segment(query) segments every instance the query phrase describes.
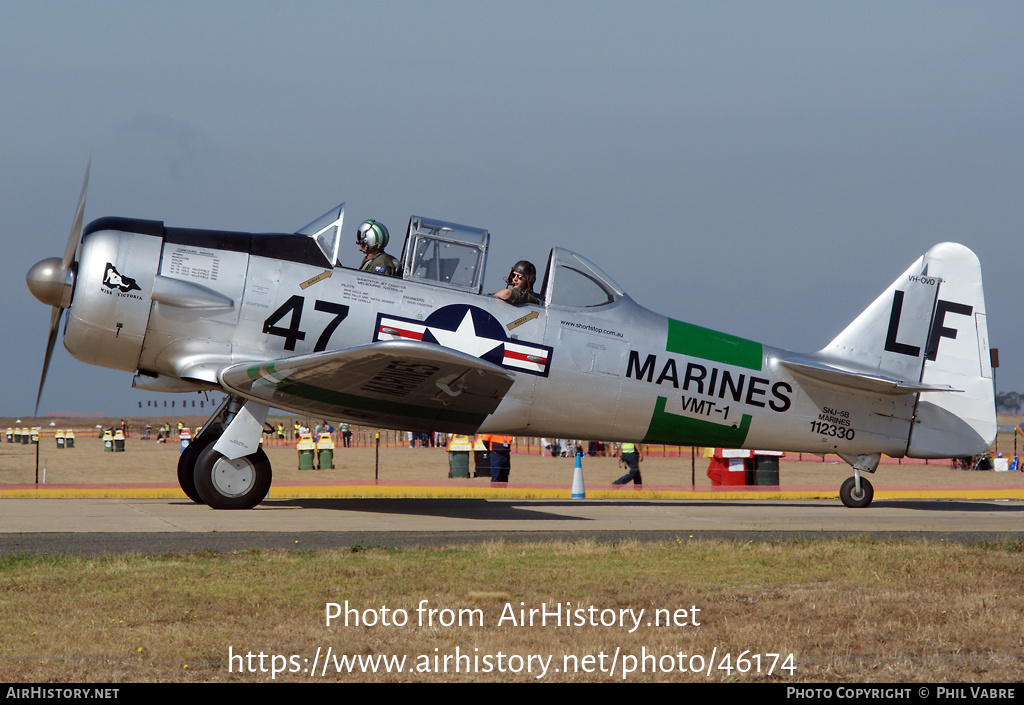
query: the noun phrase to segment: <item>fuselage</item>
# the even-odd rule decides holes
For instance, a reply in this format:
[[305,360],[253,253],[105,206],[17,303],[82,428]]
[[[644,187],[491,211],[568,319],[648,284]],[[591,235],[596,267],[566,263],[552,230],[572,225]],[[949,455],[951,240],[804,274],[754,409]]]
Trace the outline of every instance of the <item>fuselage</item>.
[[[553,251],[541,305],[513,306],[485,293],[470,293],[331,265],[308,238],[291,235],[256,235],[167,228],[157,221],[102,219],[86,230],[64,346],[81,361],[138,373],[135,386],[166,392],[219,388],[218,373],[231,364],[266,361],[399,339],[426,340],[494,362],[517,374],[515,382],[479,431],[535,436],[848,454],[877,453],[899,456],[906,454],[917,394],[878,394],[841,388],[797,374],[779,363],[784,351],[671,319],[643,308],[616,287]],[[394,385],[413,383],[398,374]]]

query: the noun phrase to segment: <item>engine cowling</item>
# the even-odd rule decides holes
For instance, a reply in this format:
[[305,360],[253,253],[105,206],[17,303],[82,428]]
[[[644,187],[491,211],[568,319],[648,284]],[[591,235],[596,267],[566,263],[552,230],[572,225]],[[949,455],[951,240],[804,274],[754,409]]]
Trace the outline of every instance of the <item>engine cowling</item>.
[[137,368],[149,320],[153,289],[161,254],[162,238],[152,235],[101,229],[90,232],[84,236],[64,341],[65,347],[72,356],[86,363],[126,371],[133,371]]

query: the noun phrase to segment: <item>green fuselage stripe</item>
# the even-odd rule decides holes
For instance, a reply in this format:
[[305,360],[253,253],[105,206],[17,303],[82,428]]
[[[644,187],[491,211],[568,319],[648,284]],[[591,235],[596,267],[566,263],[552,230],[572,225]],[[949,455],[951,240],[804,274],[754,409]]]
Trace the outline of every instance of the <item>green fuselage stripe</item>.
[[666,350],[670,352],[755,370],[762,370],[763,349],[761,344],[669,318],[668,323],[668,331]]
[[739,448],[743,446],[750,427],[752,416],[743,413],[739,424],[735,426],[715,423],[665,412],[667,397],[658,397],[644,442],[649,443],[675,445],[690,445]]

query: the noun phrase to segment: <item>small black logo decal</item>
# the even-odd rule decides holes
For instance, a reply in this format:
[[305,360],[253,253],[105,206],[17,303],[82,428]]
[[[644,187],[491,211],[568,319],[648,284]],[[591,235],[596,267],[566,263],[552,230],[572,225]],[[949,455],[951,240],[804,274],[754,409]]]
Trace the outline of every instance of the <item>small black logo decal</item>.
[[116,288],[122,292],[141,291],[141,287],[137,285],[136,280],[122,275],[118,272],[113,264],[108,262],[106,266],[102,284],[108,288],[112,289]]

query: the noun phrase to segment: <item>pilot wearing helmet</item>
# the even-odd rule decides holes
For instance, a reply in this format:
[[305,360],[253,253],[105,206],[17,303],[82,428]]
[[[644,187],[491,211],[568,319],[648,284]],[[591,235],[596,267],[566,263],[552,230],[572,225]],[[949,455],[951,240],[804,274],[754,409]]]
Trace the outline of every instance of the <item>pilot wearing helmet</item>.
[[363,222],[357,229],[357,244],[360,250],[365,255],[359,269],[365,271],[391,276],[395,276],[398,271],[398,264],[396,260],[384,251],[389,241],[389,234],[387,229],[383,224],[371,219]]
[[516,305],[525,303],[540,304],[542,300],[532,291],[536,278],[536,270],[533,264],[528,261],[522,260],[513,265],[506,282],[509,287],[493,294],[496,297]]

